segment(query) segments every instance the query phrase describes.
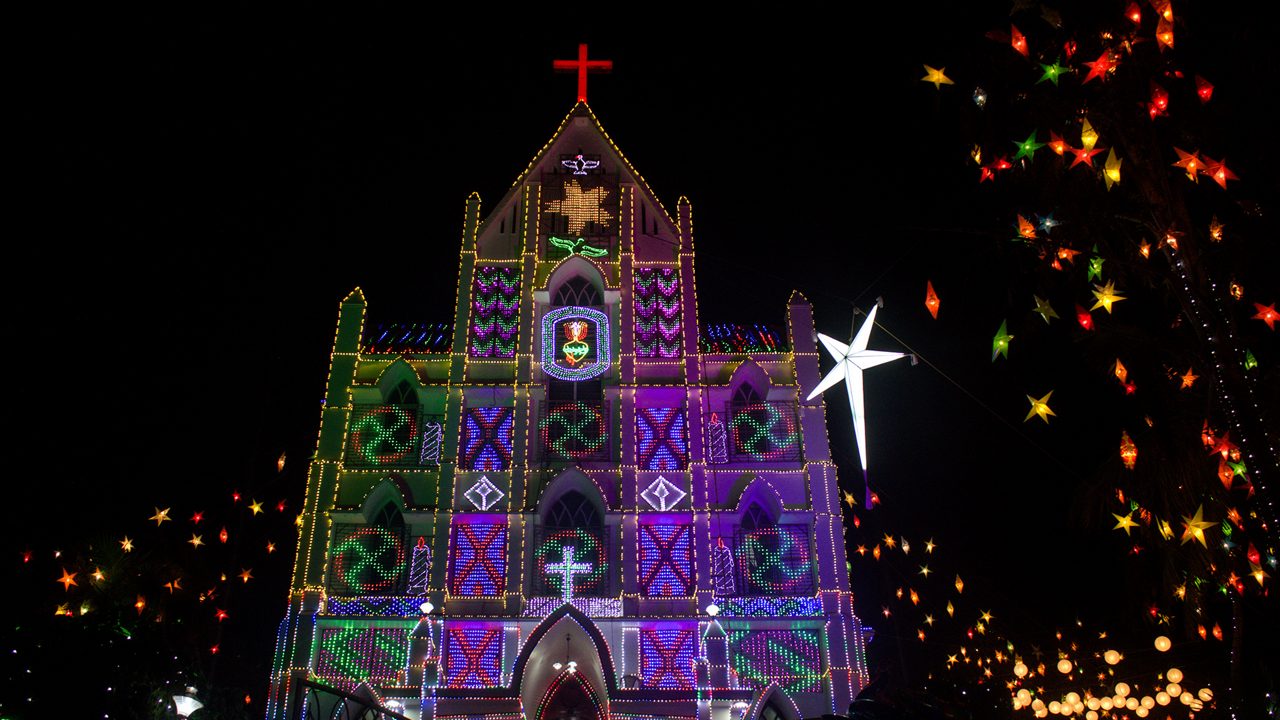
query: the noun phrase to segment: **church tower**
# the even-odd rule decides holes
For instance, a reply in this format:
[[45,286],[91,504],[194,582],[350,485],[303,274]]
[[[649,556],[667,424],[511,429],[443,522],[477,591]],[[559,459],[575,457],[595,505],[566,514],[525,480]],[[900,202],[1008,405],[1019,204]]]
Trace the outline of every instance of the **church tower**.
[[692,208],[683,197],[669,213],[609,137],[582,98],[505,195],[486,214],[477,195],[468,198],[462,227],[456,317],[440,325],[370,324],[359,288],[340,305],[315,457],[310,468],[289,606],[279,631],[268,718],[331,717],[333,703],[362,698],[410,718],[583,718],[796,719],[843,713],[866,680],[861,623],[852,610],[836,474],[828,443],[822,398],[804,400],[821,379],[811,306],[796,292],[785,307],[786,328],[701,325],[698,313]]

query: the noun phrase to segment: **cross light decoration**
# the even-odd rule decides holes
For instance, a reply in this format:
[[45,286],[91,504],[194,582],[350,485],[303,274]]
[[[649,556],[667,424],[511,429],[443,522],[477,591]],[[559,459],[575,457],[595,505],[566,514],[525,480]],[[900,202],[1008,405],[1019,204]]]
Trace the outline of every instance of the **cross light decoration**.
[[588,562],[574,562],[576,550],[575,546],[564,546],[561,562],[546,565],[547,570],[561,578],[561,586],[562,598],[565,603],[571,603],[573,599],[574,576],[590,573],[593,569],[593,564]]
[[571,60],[553,60],[553,69],[561,71],[571,71],[576,72],[578,81],[577,88],[577,101],[582,102],[587,102],[587,77],[589,72],[610,72],[613,66],[611,60],[588,60],[588,46],[585,42],[578,45],[578,58]]

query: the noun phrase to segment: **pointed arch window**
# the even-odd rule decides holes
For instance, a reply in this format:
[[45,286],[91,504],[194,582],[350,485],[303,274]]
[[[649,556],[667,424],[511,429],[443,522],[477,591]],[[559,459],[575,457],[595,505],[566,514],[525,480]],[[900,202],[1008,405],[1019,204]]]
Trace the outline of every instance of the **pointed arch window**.
[[386,399],[388,403],[400,405],[418,405],[419,402],[417,394],[412,384],[407,380],[402,380],[389,391]]
[[573,597],[601,597],[615,594],[613,576],[618,573],[610,567],[610,534],[600,511],[588,496],[573,489],[559,498],[547,511],[533,547],[533,596],[565,596],[564,582],[572,582],[570,590]]
[[752,501],[744,514],[741,525],[744,531],[751,531],[772,526],[775,522],[767,510],[759,503]]
[[575,306],[594,307],[603,305],[603,299],[597,287],[589,279],[578,275],[569,278],[559,286],[552,303],[557,306]]
[[388,529],[393,530],[403,529],[405,525],[402,513],[394,502],[388,501],[382,508],[374,518],[372,524]]

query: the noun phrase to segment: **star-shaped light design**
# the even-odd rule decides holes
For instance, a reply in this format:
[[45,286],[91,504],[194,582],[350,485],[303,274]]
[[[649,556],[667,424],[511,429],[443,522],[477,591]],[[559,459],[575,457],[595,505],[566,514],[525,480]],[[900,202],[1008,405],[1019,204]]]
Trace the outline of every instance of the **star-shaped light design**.
[[1085,148],[1071,148],[1070,151],[1074,154],[1074,159],[1070,166],[1072,168],[1082,163],[1091,168],[1094,167],[1092,158],[1096,155],[1102,152],[1105,148],[1084,149]]
[[1091,256],[1088,267],[1088,280],[1092,280],[1096,279],[1101,280],[1102,269],[1105,259],[1096,255],[1092,257]]
[[1238,180],[1237,176],[1226,167],[1225,160],[1218,161],[1206,156],[1205,159],[1205,168],[1201,171],[1208,175],[1223,188],[1227,188],[1227,180]]
[[255,499],[253,499],[250,504],[249,507],[253,515],[256,515],[263,512],[263,504]]
[[69,573],[64,566],[63,570],[62,577],[55,581],[64,584],[64,591],[69,591],[70,586],[78,586],[78,584],[75,580],[77,573]]
[[936,547],[936,543],[931,539],[926,542],[925,547],[926,553],[932,553],[935,547]]
[[1201,504],[1193,516],[1186,516],[1182,517],[1185,528],[1181,538],[1181,543],[1185,544],[1193,539],[1199,542],[1202,546],[1207,547],[1204,530],[1213,527],[1216,523],[1203,520],[1203,507]]
[[155,509],[155,514],[151,517],[147,519],[155,521],[159,527],[163,522],[172,520],[169,516],[170,508],[166,508],[162,510],[157,507]]
[[548,211],[568,217],[568,233],[575,236],[580,234],[589,222],[606,222],[614,217],[601,206],[608,193],[607,189],[600,187],[585,192],[578,182],[570,180],[564,184],[564,199],[548,201],[547,206]]
[[1090,310],[1092,310],[1102,307],[1110,314],[1112,310],[1112,304],[1120,301],[1126,299],[1115,290],[1114,281],[1109,281],[1104,286],[1094,285],[1093,293],[1096,299],[1095,303]]
[[806,398],[811,400],[843,380],[846,386],[853,419],[855,436],[863,471],[867,468],[865,399],[862,372],[873,367],[902,358],[904,353],[868,350],[867,346],[878,308],[873,306],[865,321],[858,330],[851,343],[847,345],[823,334],[817,336],[832,357],[836,360],[836,365]]
[[1137,527],[1137,523],[1132,520],[1132,512],[1123,516],[1118,514],[1112,513],[1118,522],[1112,529],[1123,529],[1128,536],[1132,527]]
[[1024,422],[1029,421],[1033,416],[1038,416],[1047,424],[1049,421],[1047,416],[1057,416],[1047,404],[1053,392],[1052,390],[1041,398],[1037,399],[1032,396],[1028,395],[1027,398],[1031,406],[1027,415],[1024,419]]
[[1015,337],[1007,333],[1007,320],[1004,320],[993,339],[992,354],[992,362],[994,362],[997,356],[1004,356],[1007,360],[1008,354],[1009,341]]
[[1090,81],[1096,78],[1105,83],[1108,73],[1114,69],[1115,64],[1110,50],[1104,50],[1097,60],[1083,63],[1090,69],[1081,84],[1086,84]]
[[1122,160],[1116,157],[1114,147],[1108,151],[1108,155],[1104,164],[1104,180],[1108,192],[1114,184],[1119,184],[1121,177],[1121,168]]
[[253,577],[251,569],[242,569],[242,571],[239,576],[245,584],[250,581]]
[[1041,298],[1033,294],[1035,305],[1034,312],[1040,314],[1048,325],[1052,319],[1059,317],[1048,301]]
[[1200,377],[1193,373],[1193,368],[1189,368],[1186,374],[1180,376],[1181,380],[1181,389],[1185,389],[1192,388],[1195,381]]
[[1064,72],[1068,72],[1069,68],[1062,66],[1056,60],[1051,64],[1046,64],[1040,63],[1043,73],[1041,77],[1035,82],[1038,84],[1047,80],[1052,82],[1057,87],[1059,79]]
[[1189,153],[1175,146],[1174,149],[1180,159],[1172,165],[1183,169],[1186,173],[1187,177],[1193,182],[1198,182],[1198,172],[1202,171],[1204,166],[1203,162],[1200,158],[1197,151]]
[[923,82],[930,82],[935,84],[935,89],[940,89],[941,84],[946,84],[950,85],[954,84],[952,80],[945,75],[945,68],[936,69],[928,65],[922,65],[926,71],[926,75],[922,79]]
[[193,533],[192,538],[186,542],[194,547],[192,548],[197,548],[205,544],[202,539],[202,536]]
[[927,565],[920,566],[919,574],[920,574],[927,578],[931,571]]
[[1254,304],[1257,312],[1252,319],[1260,320],[1267,324],[1269,330],[1274,330],[1274,324],[1280,317],[1280,313],[1278,313],[1275,307],[1276,303],[1272,303],[1269,307],[1255,302]]
[[1012,141],[1019,148],[1013,159],[1017,160],[1024,157],[1033,160],[1035,152],[1046,144],[1037,142],[1037,132],[1034,128],[1032,132],[1026,140],[1022,141]]
[[105,580],[105,575],[98,566],[90,576],[96,581],[101,582]]
[[133,543],[132,539],[126,536],[120,541],[119,541],[123,552],[131,552],[133,549]]

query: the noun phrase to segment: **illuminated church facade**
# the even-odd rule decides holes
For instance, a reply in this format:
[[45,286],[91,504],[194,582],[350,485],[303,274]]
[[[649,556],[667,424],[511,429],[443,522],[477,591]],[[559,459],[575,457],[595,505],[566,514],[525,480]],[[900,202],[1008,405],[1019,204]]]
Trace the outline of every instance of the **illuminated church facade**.
[[477,195],[467,199],[457,277],[457,313],[452,324],[375,324],[359,288],[341,302],[316,450],[309,473],[288,609],[278,636],[268,718],[303,717],[307,696],[297,691],[304,680],[357,693],[410,718],[666,718],[791,720],[843,713],[866,680],[863,629],[852,608],[835,465],[831,460],[822,399],[804,400],[821,379],[811,306],[796,292],[785,307],[786,328],[700,324],[691,207],[683,197],[670,214],[610,139],[586,103],[579,102],[501,201],[484,215]]

